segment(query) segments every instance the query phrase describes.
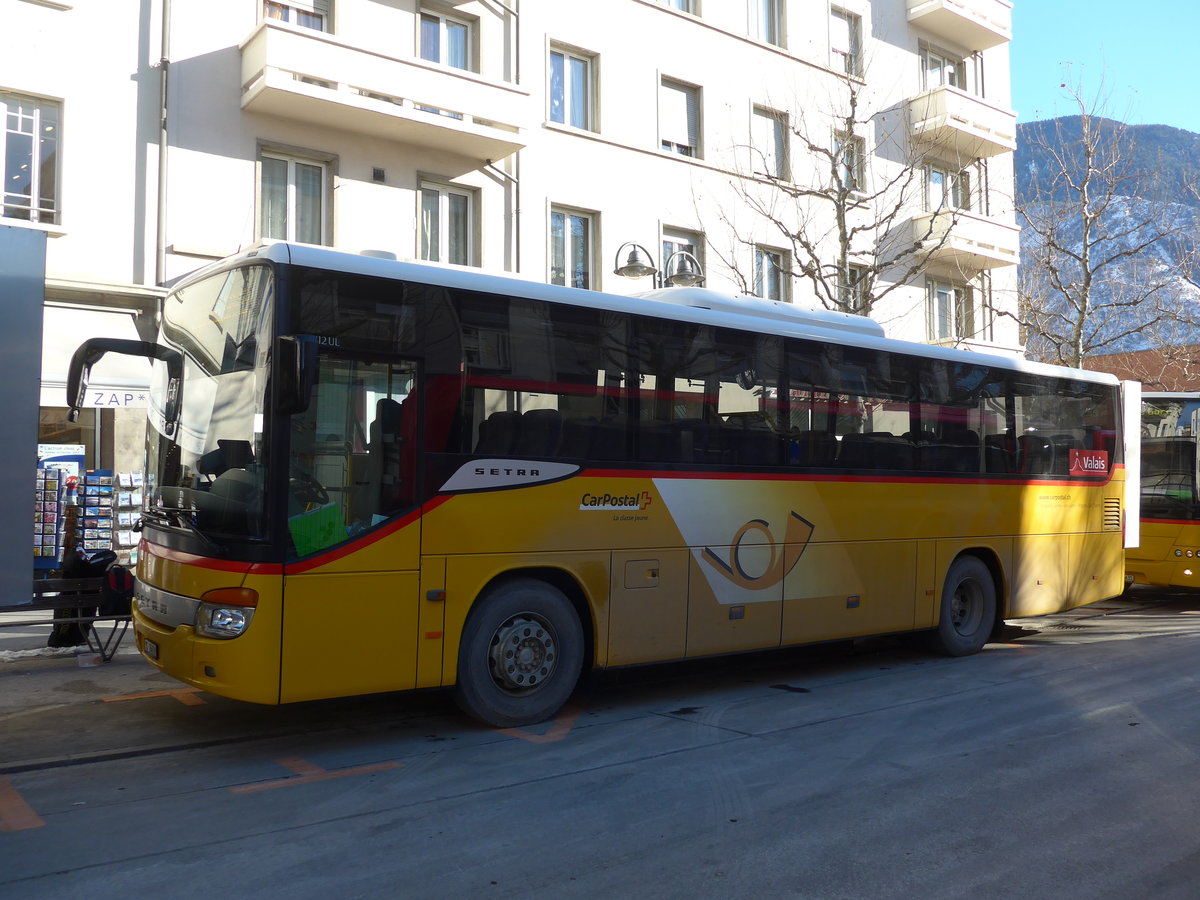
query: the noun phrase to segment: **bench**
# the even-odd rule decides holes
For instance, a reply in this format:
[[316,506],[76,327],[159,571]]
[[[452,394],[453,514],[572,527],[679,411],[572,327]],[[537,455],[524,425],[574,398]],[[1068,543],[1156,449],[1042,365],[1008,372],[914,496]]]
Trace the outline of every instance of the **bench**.
[[[104,662],[111,662],[131,624],[130,613],[79,615],[78,610],[96,610],[102,598],[103,577],[84,578],[60,578],[34,579],[32,590],[32,603],[13,607],[2,607],[0,611],[17,612],[50,611],[55,613],[53,619],[23,619],[15,621],[0,620],[0,627],[28,627],[46,625],[80,624],[85,626],[84,630],[89,648],[100,655]],[[101,621],[112,621],[112,629],[103,640],[92,625]],[[68,611],[76,611],[76,615],[58,615]]]

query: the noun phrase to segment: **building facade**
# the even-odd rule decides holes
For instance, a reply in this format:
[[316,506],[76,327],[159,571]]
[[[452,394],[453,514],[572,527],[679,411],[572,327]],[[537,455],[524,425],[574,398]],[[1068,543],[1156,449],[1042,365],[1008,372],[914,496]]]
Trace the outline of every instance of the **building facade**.
[[1013,209],[1014,114],[1010,109],[1011,3],[1001,0],[539,0],[145,0],[5,0],[7,50],[0,58],[0,102],[5,108],[3,224],[43,230],[48,236],[40,438],[47,444],[85,444],[89,466],[136,467],[148,370],[142,360],[104,359],[81,423],[66,423],[63,387],[70,352],[86,336],[152,337],[156,307],[168,286],[202,265],[267,238],[373,251],[620,294],[654,287],[614,272],[634,241],[666,275],[690,254],[710,288],[818,306],[867,309],[894,337],[1020,352],[1016,326],[1001,313],[1014,308],[1018,236]]

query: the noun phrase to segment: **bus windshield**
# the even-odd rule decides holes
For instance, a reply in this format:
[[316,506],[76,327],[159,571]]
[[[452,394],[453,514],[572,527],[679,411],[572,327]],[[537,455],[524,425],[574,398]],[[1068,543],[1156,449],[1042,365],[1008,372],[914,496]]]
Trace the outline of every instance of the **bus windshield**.
[[1168,397],[1148,395],[1144,398],[1142,412],[1142,507],[1151,513],[1178,515],[1184,510],[1191,510],[1197,503],[1197,461],[1196,442],[1200,426],[1200,399],[1193,397]]
[[184,358],[183,399],[179,423],[172,433],[166,418],[168,380],[165,363],[156,362],[150,392],[144,515],[150,520],[186,527],[211,540],[266,540],[264,409],[267,391],[273,281],[269,266],[251,265],[228,270],[188,284],[165,299],[158,342],[179,351]]

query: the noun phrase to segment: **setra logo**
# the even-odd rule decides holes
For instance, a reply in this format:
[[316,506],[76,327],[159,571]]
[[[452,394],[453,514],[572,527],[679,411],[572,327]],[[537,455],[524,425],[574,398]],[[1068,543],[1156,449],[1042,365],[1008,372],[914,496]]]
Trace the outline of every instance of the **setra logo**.
[[[800,559],[814,531],[814,525],[792,511],[788,517],[782,548],[777,544],[768,522],[756,518],[742,525],[731,541],[728,562],[710,548],[704,547],[703,558],[717,572],[739,587],[754,590],[766,589],[780,583]],[[769,557],[765,570],[758,574],[748,572],[741,559],[743,540],[753,530],[765,536],[765,546],[769,548]]]

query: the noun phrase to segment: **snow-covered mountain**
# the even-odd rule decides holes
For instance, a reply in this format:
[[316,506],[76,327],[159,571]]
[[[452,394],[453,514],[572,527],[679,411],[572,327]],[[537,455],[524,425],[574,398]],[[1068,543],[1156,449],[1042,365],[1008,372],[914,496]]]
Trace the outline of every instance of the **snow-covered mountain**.
[[[1100,154],[1113,153],[1119,159],[1110,182],[1093,187],[1092,204],[1108,201],[1092,231],[1091,260],[1115,255],[1120,261],[1104,269],[1090,291],[1094,310],[1085,327],[1089,343],[1099,354],[1152,349],[1163,344],[1200,344],[1200,261],[1200,135],[1165,126],[1126,126],[1108,119],[1091,119],[1093,146]],[[1018,125],[1015,169],[1018,207],[1022,210],[1021,281],[1026,294],[1039,299],[1049,321],[1071,315],[1067,298],[1039,275],[1038,260],[1044,256],[1043,234],[1052,228],[1057,242],[1079,254],[1083,249],[1082,201],[1076,188],[1085,170],[1082,118],[1075,116]],[[1055,264],[1070,284],[1082,281],[1084,267],[1063,253]],[[1030,354],[1044,356],[1049,343],[1029,336]],[[1140,297],[1148,298],[1134,308],[1127,304]]]

